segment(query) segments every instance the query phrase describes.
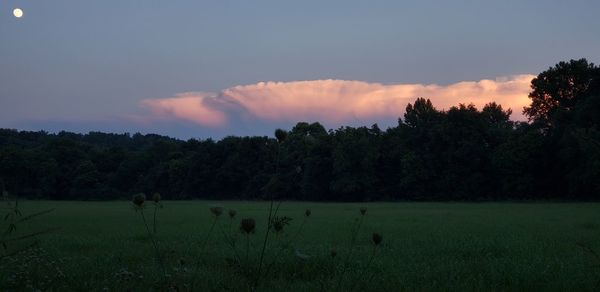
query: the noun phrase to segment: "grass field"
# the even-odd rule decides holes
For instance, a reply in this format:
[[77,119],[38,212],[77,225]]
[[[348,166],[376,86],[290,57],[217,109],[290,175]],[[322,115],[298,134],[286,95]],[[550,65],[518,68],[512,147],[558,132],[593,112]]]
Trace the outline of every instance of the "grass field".
[[[593,290],[600,277],[600,270],[593,256],[576,244],[580,242],[600,252],[600,203],[335,203],[283,202],[279,214],[294,218],[281,236],[272,236],[265,260],[268,264],[277,259],[268,276],[260,281],[259,291],[273,291],[366,290],[371,291],[430,290]],[[19,232],[57,227],[61,229],[40,237],[40,248],[31,255],[23,255],[3,260],[0,270],[4,288],[18,279],[29,277],[33,287],[40,286],[41,277],[49,276],[47,285],[58,285],[70,290],[149,290],[163,277],[153,247],[139,214],[134,211],[130,202],[72,202],[26,201],[20,204],[24,214],[47,208],[57,208],[52,212],[18,227]],[[194,278],[194,290],[248,290],[249,280],[245,273],[251,274],[255,270],[264,236],[268,203],[246,202],[218,202],[226,208],[204,249],[202,245],[214,219],[207,207],[216,202],[196,201],[167,201],[159,211],[157,240],[170,282],[181,290],[190,289]],[[368,207],[347,271],[342,272],[350,244],[351,227],[360,216],[359,209],[362,205]],[[245,261],[246,237],[239,233],[239,218],[257,218],[257,233],[250,236],[250,253]],[[236,248],[244,260],[241,268],[231,264],[234,253],[221,232],[231,230],[236,239]],[[313,210],[300,236],[284,249],[279,248],[293,238],[302,222],[306,208]],[[383,242],[369,265],[373,249],[371,238],[373,231],[383,234]],[[57,273],[63,273],[66,277],[60,284],[48,284]],[[237,209],[237,216],[230,228],[227,209]],[[152,222],[152,209],[149,205],[145,212],[147,219]],[[310,256],[306,258],[296,256],[294,250]],[[330,255],[332,247],[338,254],[334,259]],[[194,273],[197,259],[201,259],[198,271]]]

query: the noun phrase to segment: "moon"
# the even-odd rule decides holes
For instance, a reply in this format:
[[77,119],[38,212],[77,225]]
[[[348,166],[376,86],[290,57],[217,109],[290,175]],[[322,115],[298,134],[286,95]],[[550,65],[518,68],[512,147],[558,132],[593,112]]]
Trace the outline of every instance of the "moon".
[[13,15],[17,18],[19,18],[23,17],[23,10],[19,8],[15,8],[13,11]]

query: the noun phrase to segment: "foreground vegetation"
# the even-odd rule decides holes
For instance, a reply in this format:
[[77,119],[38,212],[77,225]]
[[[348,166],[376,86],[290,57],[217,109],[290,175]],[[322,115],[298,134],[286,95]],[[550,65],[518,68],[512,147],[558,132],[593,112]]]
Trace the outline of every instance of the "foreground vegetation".
[[[278,214],[293,218],[281,233],[272,233],[265,257],[266,266],[272,267],[254,289],[278,291],[360,290],[375,291],[422,290],[594,290],[600,277],[600,268],[592,250],[600,250],[600,203],[317,203],[283,202]],[[153,245],[153,205],[149,203],[144,211],[149,225],[148,231],[130,201],[100,202],[21,201],[20,208],[32,213],[54,208],[55,210],[17,226],[17,231],[23,234],[38,230],[60,229],[40,236],[38,247],[0,259],[1,290],[8,290],[17,287],[62,290],[163,290],[167,287],[182,290],[250,290],[253,286],[264,236],[269,204],[262,202],[218,202],[223,208],[211,236],[207,236],[215,220],[215,214],[209,210],[216,202],[198,201],[167,201],[158,209],[156,239],[163,263],[157,262]],[[367,207],[362,226],[357,234],[351,257],[348,257],[352,233],[351,229],[361,217],[360,207]],[[242,218],[256,219],[256,232],[246,235],[239,230]],[[224,234],[233,234],[242,260],[239,266],[235,264],[235,254]],[[383,236],[383,240],[375,250],[372,235],[375,231]],[[237,211],[233,220],[229,218],[229,209]],[[250,244],[246,261],[246,238]],[[312,210],[307,218],[306,209]]]

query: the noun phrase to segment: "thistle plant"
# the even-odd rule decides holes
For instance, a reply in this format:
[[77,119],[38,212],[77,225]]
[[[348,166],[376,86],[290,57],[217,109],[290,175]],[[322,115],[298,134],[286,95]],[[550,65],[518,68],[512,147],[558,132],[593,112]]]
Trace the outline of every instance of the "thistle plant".
[[382,240],[383,240],[383,236],[379,233],[374,232],[372,235],[372,237],[371,241],[373,246],[373,250],[365,270],[369,270],[368,269],[375,258],[378,250],[380,248]]
[[380,233],[374,232],[371,238],[371,242],[373,247],[372,252],[366,266],[365,266],[363,274],[358,277],[354,278],[353,279],[351,286],[349,290],[353,290],[356,283],[360,280],[363,282],[370,282],[370,281],[373,277],[376,274],[372,274],[367,281],[365,281],[366,274],[368,273],[369,269],[375,258],[378,250],[380,246],[383,239],[382,235]]
[[372,241],[375,247],[379,246],[382,240],[382,236],[378,233],[373,233],[372,237]]
[[[220,221],[217,221],[217,225],[227,243],[233,252],[234,258],[238,265],[242,265],[242,261],[238,253],[236,246],[236,241],[232,234],[231,233],[231,228],[233,221],[237,214],[237,211],[231,209],[228,211],[229,221],[229,228],[227,234],[224,229],[219,222]],[[217,214],[221,213],[220,212],[217,208],[213,211]]]
[[[252,235],[256,234],[257,224],[255,218],[242,218],[239,222],[239,232],[245,239],[245,251],[242,240],[241,248],[236,248],[235,232],[231,233],[233,221],[239,217],[236,210],[224,208],[220,205],[208,205],[208,211],[212,218],[212,222],[201,244],[195,268],[192,273],[186,275],[191,277],[190,285],[186,289],[194,290],[194,285],[200,278],[198,274],[203,261],[204,251],[210,241],[215,228],[219,229],[227,243],[231,247],[237,268],[241,268],[241,273],[247,280],[247,288],[254,292],[262,284],[263,278],[268,279],[270,275],[277,275],[277,270],[283,267],[280,257],[297,239],[301,234],[306,223],[312,215],[311,209],[306,209],[299,215],[303,217],[301,224],[293,233],[288,231],[292,221],[291,217],[277,215],[281,201],[275,207],[272,195],[269,207],[268,225],[265,230],[265,239],[261,240],[262,245],[255,246],[258,252],[255,256],[251,251],[252,243]],[[338,250],[334,248],[330,249],[329,254],[330,264],[323,265],[323,274],[331,273],[339,278],[334,280],[337,284],[337,290],[352,289],[364,279],[371,279],[375,274],[368,276],[368,270],[375,260],[380,249],[383,237],[380,233],[375,232],[371,234],[370,241],[373,247],[371,255],[365,259],[366,265],[362,265],[362,273],[348,281],[347,273],[353,260],[357,242],[362,226],[367,214],[367,207],[360,207],[357,212],[358,216],[350,228],[350,245],[346,254],[342,253],[343,257],[339,260]],[[154,194],[151,201],[147,200],[145,195],[141,193],[134,196],[131,201],[134,208],[140,215],[156,253],[156,260],[165,280],[168,278],[156,235],[156,225],[158,208],[162,208],[160,194]],[[145,216],[145,209],[151,202],[154,207],[154,227],[152,232]],[[311,256],[300,252],[297,248],[293,248],[293,256],[301,260],[310,260]],[[275,240],[280,243],[279,248],[266,256],[266,250],[270,250],[278,244],[268,244],[269,240]],[[229,233],[226,226],[219,219],[223,217],[229,218]],[[337,267],[338,261],[342,268]],[[231,263],[231,258],[226,259]],[[326,281],[321,283],[326,286]]]
[[331,261],[330,268],[329,272],[325,267],[324,270],[333,274],[335,271],[335,260],[337,256],[337,249],[333,248],[331,249],[330,250],[329,254]]
[[134,195],[132,199],[132,203],[135,211],[139,213],[142,219],[144,225],[152,243],[155,252],[156,260],[160,270],[162,273],[163,277],[166,277],[166,269],[162,259],[158,244],[156,237],[156,233],[151,231],[147,222],[144,212],[146,200],[146,196],[142,193],[137,193],[139,194]]
[[[217,223],[219,218],[222,214],[224,209],[222,206],[218,205],[210,205],[208,209],[209,209],[209,212],[213,215],[214,219],[206,236],[201,245],[200,250],[200,255],[202,255],[206,246],[209,241],[213,231]],[[193,290],[196,278],[197,278],[197,274],[199,270],[201,262],[201,258],[199,257],[196,262],[196,263],[193,274],[193,278],[191,288]]]
[[231,232],[232,225],[235,218],[237,214],[237,211],[232,209],[231,208],[228,212],[229,221],[228,232],[229,233],[225,233],[223,229],[222,229],[220,225],[219,226],[223,235],[228,242],[234,250],[235,252],[235,240],[232,235]]
[[228,212],[229,217],[230,221],[229,224],[228,232],[231,233],[231,230],[232,224],[237,214],[237,211],[232,209],[231,208]]
[[254,219],[250,218],[245,218],[247,219],[242,219],[240,223],[240,231],[245,234],[254,234],[255,232],[256,223]]
[[[272,221],[273,217],[277,216],[277,213],[281,204],[280,200],[275,210],[273,209],[274,199],[272,192],[269,192],[270,200],[269,212],[267,222],[267,227],[261,250],[258,270],[255,282],[254,287],[258,286],[258,283],[260,279],[263,263],[265,253],[268,242],[269,235],[272,225]],[[279,174],[280,151],[281,145],[286,140],[288,135],[287,131],[278,128],[275,132],[275,136],[277,140],[277,152],[276,157],[275,178],[277,178]]]
[[209,209],[211,213],[215,216],[215,220],[216,219],[222,215],[224,208],[222,206],[216,205],[214,205],[209,208]]
[[222,206],[218,205],[213,205],[209,206],[209,212],[214,216],[214,220],[212,222],[211,226],[201,247],[201,251],[203,251],[206,245],[210,239],[210,237],[219,218],[222,214],[224,209]]
[[161,197],[160,193],[156,192],[153,195],[152,200],[155,201],[153,202],[158,204],[160,202],[161,198]]
[[141,193],[137,193],[139,194],[134,195],[132,199],[132,202],[136,210],[139,210],[144,208],[144,204],[146,200],[146,198],[145,194]]
[[306,209],[304,213],[304,217],[302,222],[296,234],[293,239],[293,240],[297,239],[297,238],[302,232],[304,226],[309,217],[311,216],[312,212],[310,209]]
[[153,231],[156,236],[157,230],[157,215],[158,209],[162,208],[161,197],[160,193],[157,192],[153,194],[152,200],[154,204],[153,224]]
[[209,206],[209,208],[210,213],[214,216],[214,219],[203,243],[201,249],[202,252],[210,239],[210,237],[219,218],[222,214],[224,209],[222,206],[218,205],[213,205]]
[[240,231],[243,233],[247,234],[251,234],[255,233],[255,231],[256,223],[254,219],[250,218],[245,218],[247,219],[242,219],[240,225]]
[[[278,259],[282,252],[294,242],[298,239],[299,235],[301,235],[302,229],[305,224],[307,220],[311,215],[312,213],[310,209],[306,209],[304,213],[304,218],[302,223],[293,237],[286,243],[281,245],[281,246],[277,251],[273,259],[270,263],[266,268],[264,274],[268,275],[273,267],[277,262]],[[292,218],[285,216],[283,220],[276,216],[274,222],[281,221],[287,221],[281,223],[281,230],[277,231],[279,227],[274,224],[274,229],[278,235],[283,231],[283,226],[287,225],[291,222]],[[294,248],[294,253],[297,258],[308,259],[310,256],[303,254],[296,248]]]
[[340,290],[346,272],[349,264],[352,259],[353,253],[355,248],[356,240],[365,217],[367,212],[367,207],[359,207],[360,216],[356,224],[352,226],[351,233],[351,239],[348,254],[343,264],[341,273],[338,280],[337,290]]
[[249,254],[250,240],[249,236],[255,233],[256,223],[256,221],[252,218],[245,218],[247,219],[242,219],[240,223],[240,230],[246,237],[246,252],[245,261],[248,262]]
[[281,216],[283,217],[273,217],[271,221],[271,226],[277,235],[278,235],[282,232],[283,232],[284,225],[285,226],[289,225],[292,220],[292,218],[285,216]]

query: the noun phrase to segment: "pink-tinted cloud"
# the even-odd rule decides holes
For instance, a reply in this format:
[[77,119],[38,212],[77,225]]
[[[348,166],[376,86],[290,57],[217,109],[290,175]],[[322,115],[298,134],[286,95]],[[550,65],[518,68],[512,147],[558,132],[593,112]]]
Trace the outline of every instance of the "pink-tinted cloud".
[[262,82],[250,85],[237,86],[223,90],[218,94],[187,94],[163,99],[145,100],[143,104],[150,107],[159,117],[189,120],[206,126],[217,126],[225,124],[231,109],[240,110],[249,116],[257,119],[271,121],[298,121],[315,120],[327,123],[339,123],[358,119],[362,120],[386,118],[396,118],[402,115],[407,104],[419,97],[429,98],[438,109],[446,109],[460,103],[472,103],[479,108],[492,100],[508,108],[514,109],[514,119],[523,120],[521,109],[529,103],[528,94],[533,75],[515,75],[494,80],[466,81],[448,85],[400,84],[384,84],[356,81],[334,80],[298,81],[290,82]]
[[213,104],[211,104],[211,100],[214,100],[214,95],[199,92],[197,93],[182,93],[174,97],[159,99],[147,99],[142,101],[142,105],[150,109],[153,113],[154,117],[168,119],[173,118],[191,121],[200,124],[213,127],[223,125],[226,121],[226,115],[224,111],[220,110]]

